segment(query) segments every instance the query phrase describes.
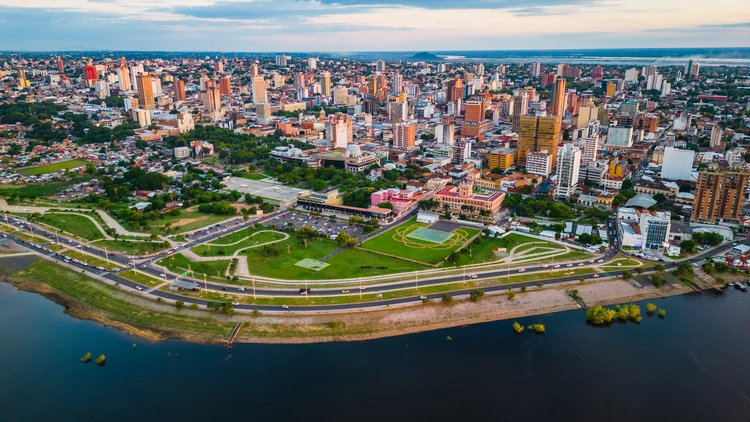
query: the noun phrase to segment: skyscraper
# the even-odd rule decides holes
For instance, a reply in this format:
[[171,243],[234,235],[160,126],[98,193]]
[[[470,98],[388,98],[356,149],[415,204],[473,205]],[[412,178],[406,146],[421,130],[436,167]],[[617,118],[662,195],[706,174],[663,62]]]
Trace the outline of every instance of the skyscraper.
[[319,80],[321,87],[321,95],[329,98],[332,94],[331,79],[329,71],[323,71],[320,75]]
[[59,72],[62,73],[64,72],[65,66],[63,61],[61,57],[59,55],[57,58],[57,67]]
[[352,121],[348,116],[341,114],[337,114],[330,117],[328,122],[326,122],[326,138],[331,148],[346,148],[349,143],[352,143],[353,139]]
[[93,87],[93,85],[98,79],[98,74],[96,69],[93,65],[90,59],[87,64],[84,68],[84,74],[87,87]]
[[557,152],[561,134],[561,116],[552,117],[542,116],[520,116],[519,128],[518,151],[518,161],[520,165],[525,165],[526,161],[526,156],[531,152],[548,151],[552,156],[551,166],[554,168],[556,164]]
[[414,148],[416,139],[416,127],[417,126],[405,123],[397,123],[393,125],[393,147],[396,149],[401,149],[405,150]]
[[186,101],[185,86],[184,81],[180,79],[175,79],[173,84],[174,88],[174,101]]
[[541,63],[537,61],[530,64],[530,72],[531,76],[536,77],[540,76],[541,68]]
[[22,88],[29,87],[30,83],[26,77],[25,70],[19,67],[18,69],[17,67],[17,74],[19,87]]
[[403,85],[403,78],[401,74],[399,73],[395,73],[393,77],[393,79],[391,95],[398,96],[400,93],[402,89]]
[[151,76],[147,73],[140,73],[136,78],[137,82],[138,92],[138,97],[139,103],[141,108],[148,110],[155,109],[155,103],[153,91],[153,87],[152,80]]
[[529,101],[528,96],[526,91],[522,90],[518,94],[518,96],[514,97],[513,107],[512,112],[512,127],[514,132],[518,132],[520,127],[520,117],[526,115],[528,112]]
[[219,85],[220,95],[225,96],[227,96],[231,95],[231,80],[230,76],[225,76],[219,79]]
[[386,64],[385,61],[381,60],[378,60],[376,63],[376,71],[379,72],[385,72],[386,68]]
[[214,64],[214,68],[215,72],[219,73],[223,73],[224,70],[223,63],[221,60],[217,60]]
[[566,94],[566,79],[558,77],[555,82],[552,92],[551,99],[551,107],[548,111],[549,115],[564,117],[565,112]]
[[317,59],[315,58],[309,58],[308,61],[308,69],[312,70],[316,69],[317,65]]
[[117,76],[119,81],[120,89],[123,91],[128,91],[132,89],[131,76],[129,70],[127,66],[121,64],[117,70]]
[[287,56],[285,55],[277,55],[275,58],[275,62],[277,66],[283,67],[287,66]]
[[450,102],[450,101],[454,101],[464,99],[464,94],[463,81],[459,78],[455,78],[455,79],[448,81],[447,84],[446,100]]
[[571,196],[574,192],[577,186],[581,159],[581,152],[579,148],[570,144],[566,144],[559,148],[556,168],[557,182],[553,196],[557,199],[569,200]]
[[204,110],[209,113],[213,113],[217,112],[221,110],[221,102],[219,89],[216,84],[213,80],[209,80],[206,84],[206,89],[201,92],[202,101],[204,106]]
[[259,71],[258,64],[256,63],[252,63],[250,67],[250,75],[251,77],[255,77],[259,75]]
[[481,122],[485,120],[486,104],[484,100],[479,101],[470,101],[466,102],[465,107],[465,116],[464,120],[467,122]]
[[255,76],[252,80],[253,99],[253,103],[268,103],[267,92],[264,77],[262,76]]
[[716,164],[710,164],[708,170],[700,171],[699,175],[692,216],[692,221],[696,221],[713,223],[719,221],[738,221],[742,214],[743,196],[750,174],[743,170],[719,169]]
[[722,144],[723,130],[717,123],[712,127],[710,135],[710,146],[712,150],[717,151],[722,150]]

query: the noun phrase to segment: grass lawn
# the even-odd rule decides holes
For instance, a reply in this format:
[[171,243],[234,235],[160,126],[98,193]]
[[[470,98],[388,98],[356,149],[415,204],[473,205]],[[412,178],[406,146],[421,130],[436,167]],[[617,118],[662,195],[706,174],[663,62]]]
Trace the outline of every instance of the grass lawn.
[[135,296],[99,282],[50,262],[44,261],[38,261],[13,274],[10,278],[18,280],[29,280],[44,283],[69,296],[84,302],[86,307],[90,307],[100,310],[110,319],[142,327],[164,328],[182,332],[205,334],[225,338],[231,333],[236,323],[229,321],[218,320],[211,317],[194,316],[183,312],[166,312],[145,308],[131,303],[133,299],[143,300],[142,296]]
[[283,233],[277,232],[257,232],[250,237],[236,244],[228,246],[219,246],[199,245],[190,249],[200,256],[231,256],[236,251],[243,248],[259,245],[266,243],[283,239],[285,237]]
[[105,247],[110,251],[117,251],[125,253],[129,255],[145,255],[169,248],[168,246],[164,246],[162,242],[135,242],[119,240],[100,240],[93,245],[103,250]]
[[251,180],[255,180],[255,181],[268,179],[270,177],[266,175],[261,173],[243,173],[240,177]]
[[159,279],[148,275],[141,272],[137,272],[133,270],[127,270],[120,273],[119,272],[119,276],[146,286],[154,287],[164,283],[164,279]]
[[43,244],[50,242],[51,240],[48,239],[43,237],[33,235],[26,233],[18,233],[13,235],[14,236],[19,239],[34,243]]
[[77,215],[65,214],[47,213],[38,219],[41,222],[77,236],[89,240],[105,239],[102,233],[91,220],[85,217]]
[[271,229],[267,227],[258,225],[258,227],[252,226],[229,234],[215,239],[210,242],[212,245],[215,244],[224,245],[233,243],[241,240],[258,231],[269,230]]
[[427,227],[426,223],[417,223],[415,217],[406,222],[392,228],[377,236],[364,242],[361,246],[362,249],[385,253],[430,264],[438,263],[445,259],[449,254],[459,248],[467,240],[480,231],[476,229],[462,227],[453,232],[454,236],[441,244],[434,243],[406,237],[405,236],[421,227]]
[[71,249],[70,249],[60,254],[77,259],[86,263],[93,266],[100,266],[108,270],[111,270],[115,268],[121,268],[120,266],[112,262],[108,262],[104,259],[99,258]]
[[176,254],[166,258],[162,259],[157,262],[157,265],[165,266],[171,271],[177,273],[183,273],[189,269],[197,275],[205,274],[208,276],[217,277],[223,279],[226,271],[230,263],[229,259],[225,260],[200,262],[192,262],[189,260],[182,254]]
[[71,169],[85,166],[86,164],[90,163],[89,161],[76,159],[66,161],[49,164],[41,166],[27,168],[19,171],[21,173],[27,175],[38,175],[45,174],[54,173],[58,172],[63,169]]
[[18,228],[9,225],[1,224],[0,225],[0,231],[2,231],[6,233],[12,233],[18,231]]
[[[570,252],[560,255],[553,256],[549,255],[539,257],[535,258],[530,258],[524,261],[523,257],[519,257],[518,261],[525,263],[544,262],[549,262],[553,261],[558,262],[574,260],[590,259],[594,256],[586,252],[575,250],[571,250]],[[548,252],[551,254],[554,252],[550,251]]]
[[268,246],[277,251],[278,255],[268,254],[263,251],[267,247],[252,248],[241,253],[247,255],[250,272],[254,275],[292,280],[306,280],[337,278],[347,278],[349,273],[352,269],[352,262],[344,267],[330,265],[320,272],[294,265],[298,262],[306,258],[318,260],[339,249],[339,245],[335,242],[330,240],[307,240],[307,248],[299,241],[297,235],[293,235],[288,239]]
[[182,212],[178,216],[163,215],[155,220],[147,220],[148,226],[143,229],[129,225],[127,222],[119,221],[123,226],[134,232],[153,233],[161,234],[169,223],[173,233],[193,232],[204,227],[216,224],[231,218],[237,218],[239,214],[231,216],[221,215],[213,215],[198,212],[196,207],[192,207],[197,211],[189,211],[181,210]]
[[36,184],[18,185],[0,185],[0,196],[7,197],[14,195],[40,197],[45,197],[53,195],[82,180],[83,179],[75,179],[65,182],[49,182]]
[[[498,259],[493,250],[495,248],[506,248],[509,253],[514,247],[528,243],[529,245],[518,249],[525,249],[537,247],[545,247],[562,249],[562,247],[553,243],[539,240],[516,234],[511,234],[503,238],[488,238],[481,236],[478,244],[474,243],[462,250],[456,263],[460,266],[498,261]],[[541,242],[537,244],[531,245],[530,242]]]
[[[343,278],[365,277],[431,269],[430,267],[416,263],[369,252],[359,249],[347,249],[327,260],[328,267],[319,273],[334,272]],[[368,266],[374,268],[360,268],[363,266]],[[376,267],[385,267],[383,270]]]
[[48,248],[49,249],[53,251],[58,252],[61,250],[65,249],[65,247],[63,245],[59,244],[55,244],[53,245],[49,245]]

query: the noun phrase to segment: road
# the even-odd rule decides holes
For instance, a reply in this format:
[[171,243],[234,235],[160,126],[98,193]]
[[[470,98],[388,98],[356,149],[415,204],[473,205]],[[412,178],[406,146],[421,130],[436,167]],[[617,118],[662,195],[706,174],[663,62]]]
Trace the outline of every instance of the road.
[[[303,313],[308,312],[357,310],[362,309],[377,309],[396,305],[420,303],[419,294],[413,296],[355,304],[296,306],[291,309],[282,309],[278,306],[239,304],[234,309],[249,311],[255,310],[262,311]],[[404,289],[450,283],[469,281],[468,277],[461,275],[451,275],[447,276],[433,275],[418,280],[393,282],[386,285],[367,287],[365,291],[369,294]],[[145,257],[129,257],[118,253],[108,258],[126,268],[132,268],[134,263],[140,271],[161,279],[162,270],[153,266],[156,260],[164,258],[168,254],[162,254]],[[204,243],[253,225],[256,221],[244,221],[240,219],[222,224],[210,233],[183,245],[170,249],[170,254],[177,253],[198,243]],[[238,291],[239,287],[212,282],[205,283],[200,280],[184,277],[210,290],[230,292],[235,295],[253,295],[252,291],[248,285],[245,291]],[[101,271],[97,274],[119,284],[142,292],[150,288],[124,278],[113,272]],[[195,303],[204,307],[209,301],[183,296],[169,292],[155,290],[149,295],[175,301],[180,299],[187,304]],[[255,290],[256,295],[279,297],[301,297],[298,290],[284,290],[261,288]],[[533,287],[539,280],[530,281],[483,287],[484,292],[506,291],[510,288]],[[481,279],[508,277],[511,273],[518,274],[518,270],[501,269],[485,271],[474,269]],[[92,267],[71,261],[67,264],[54,252],[46,252],[42,249],[30,246],[39,253],[43,253],[54,259],[61,265],[69,265],[79,270],[92,271]],[[728,243],[704,252],[689,259],[690,262],[698,262],[709,256],[717,255],[733,247],[732,243]],[[582,275],[574,275],[543,279],[545,286],[580,280]],[[319,297],[341,295],[341,288],[337,289],[317,289],[311,293],[309,297]],[[540,265],[525,268],[524,274],[537,274],[541,275],[550,270],[549,266]],[[82,246],[86,252],[105,258],[105,252],[93,246]],[[8,223],[20,229],[28,227],[28,223],[18,219],[11,219]],[[54,238],[56,235],[39,228],[34,228],[33,233]],[[451,291],[451,295],[468,295],[474,288]],[[30,247],[29,243],[17,238],[11,234],[6,235],[20,245]],[[443,293],[425,295],[431,300],[440,299]],[[685,261],[664,264],[668,269],[673,268]],[[625,270],[608,272],[612,276],[620,276]],[[616,254],[602,258],[605,262],[615,258]],[[354,295],[359,295],[359,288],[350,288]],[[570,269],[585,268],[576,264],[572,264]],[[70,240],[60,235],[61,242]],[[264,219],[273,219],[273,213]],[[610,238],[610,247],[615,245]],[[748,240],[737,242],[747,244]],[[581,261],[584,265],[591,262]]]

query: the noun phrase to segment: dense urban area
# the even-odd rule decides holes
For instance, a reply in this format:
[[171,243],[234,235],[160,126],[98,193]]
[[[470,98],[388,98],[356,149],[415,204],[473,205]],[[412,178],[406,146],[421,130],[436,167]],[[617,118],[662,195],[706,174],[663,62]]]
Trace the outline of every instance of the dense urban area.
[[[570,306],[589,307],[631,297],[657,297],[729,285],[745,290],[750,253],[746,238],[750,224],[750,68],[706,65],[692,59],[679,66],[644,66],[531,63],[484,63],[480,60],[449,60],[424,52],[405,62],[363,61],[283,54],[262,56],[126,54],[0,54],[0,252],[5,255],[33,253],[41,259],[27,268],[25,275],[105,312],[109,319],[185,337],[187,332],[233,341],[243,323],[264,314],[293,318],[314,313],[344,313],[405,305],[447,306],[456,298],[476,302],[502,295],[504,302],[521,303],[517,295],[544,295],[557,290]],[[254,337],[370,335],[378,328],[332,319],[316,330],[285,332],[258,324],[246,328]],[[142,307],[157,310],[148,316],[133,316]],[[527,303],[520,313],[545,312]]]

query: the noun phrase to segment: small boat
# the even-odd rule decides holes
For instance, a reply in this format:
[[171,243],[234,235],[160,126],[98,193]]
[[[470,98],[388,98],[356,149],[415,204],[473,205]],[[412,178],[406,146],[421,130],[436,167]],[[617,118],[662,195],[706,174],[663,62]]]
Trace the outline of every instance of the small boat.
[[739,282],[735,284],[735,288],[736,288],[744,292],[747,292],[747,287],[743,284]]
[[726,285],[729,287],[734,287],[735,285],[735,283],[731,283],[731,282]]

